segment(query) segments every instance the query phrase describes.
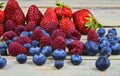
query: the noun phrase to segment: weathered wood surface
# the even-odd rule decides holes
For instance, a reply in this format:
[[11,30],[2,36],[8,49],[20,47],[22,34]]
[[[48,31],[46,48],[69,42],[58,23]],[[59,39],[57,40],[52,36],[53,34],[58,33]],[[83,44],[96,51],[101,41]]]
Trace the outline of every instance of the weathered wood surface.
[[[106,71],[102,72],[96,69],[95,66],[95,62],[98,57],[99,56],[82,56],[83,60],[81,64],[82,65],[77,66],[73,66],[70,62],[70,56],[67,56],[66,60],[63,62],[65,63],[63,68],[59,70],[56,70],[54,66],[54,61],[52,58],[52,57],[47,58],[47,61],[45,65],[41,66],[37,66],[32,63],[32,57],[28,57],[28,59],[26,63],[24,64],[18,64],[16,61],[15,57],[8,56],[4,57],[7,59],[7,66],[4,68],[0,70],[0,76],[9,76],[7,75],[14,76],[119,76],[120,74],[120,56],[118,55],[112,55],[114,56],[110,56],[110,59],[111,65]],[[84,8],[88,8],[95,16],[99,22],[103,24],[104,27],[106,27],[106,31],[107,30],[112,27],[117,29],[118,35],[119,37],[120,35],[120,0],[60,0],[60,2],[64,2],[67,4],[69,4],[73,10],[73,12],[74,12],[79,9]],[[55,0],[17,0],[25,14],[25,16],[30,5],[34,4],[38,6],[42,13],[44,13],[47,7],[51,7],[54,8],[55,6]],[[86,36],[82,36],[81,40],[82,42],[86,42]],[[0,2],[4,2],[6,5],[6,1],[8,0],[0,0]]]

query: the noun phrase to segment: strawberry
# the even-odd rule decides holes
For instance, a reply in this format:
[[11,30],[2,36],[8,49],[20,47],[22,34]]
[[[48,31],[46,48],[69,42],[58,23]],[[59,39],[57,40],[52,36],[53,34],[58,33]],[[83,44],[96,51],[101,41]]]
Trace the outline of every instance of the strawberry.
[[28,10],[26,17],[26,22],[28,23],[30,21],[34,21],[32,20],[36,21],[36,22],[39,26],[40,21],[41,21],[43,16],[41,12],[40,11],[37,6],[33,5],[31,5]]
[[5,16],[5,21],[10,20],[11,20],[15,23],[16,27],[17,25],[21,25],[24,24],[25,20],[25,17],[23,12],[16,0],[8,0],[8,1],[5,8],[4,12]]
[[4,25],[0,24],[0,36],[2,36],[4,31],[3,26]]
[[87,40],[89,41],[89,40],[93,41],[97,43],[98,39],[98,36],[95,30],[94,29],[90,29],[88,32]]
[[41,28],[42,27],[47,25],[53,22],[57,23],[58,25],[58,20],[56,14],[53,10],[52,8],[47,8],[47,9],[44,14],[42,21],[40,23]]
[[60,29],[62,29],[64,33],[67,33],[68,31],[69,30],[73,29],[71,30],[75,29],[75,26],[73,22],[68,18],[63,18],[60,22]]
[[72,11],[68,6],[63,3],[61,3],[60,5],[59,0],[56,0],[56,6],[57,6],[54,10],[59,20],[64,17],[65,19],[66,17],[71,19],[72,17]]
[[95,30],[98,28],[101,28],[103,26],[101,24],[97,22],[97,21],[94,17],[92,13],[87,9],[83,9],[79,10],[73,13],[73,19],[77,29],[79,30],[81,34],[85,34],[86,35],[91,27],[92,28]]
[[[4,13],[1,9],[0,12],[0,24],[3,23],[5,16],[4,17]],[[3,6],[3,3],[0,3],[0,8],[4,7]]]

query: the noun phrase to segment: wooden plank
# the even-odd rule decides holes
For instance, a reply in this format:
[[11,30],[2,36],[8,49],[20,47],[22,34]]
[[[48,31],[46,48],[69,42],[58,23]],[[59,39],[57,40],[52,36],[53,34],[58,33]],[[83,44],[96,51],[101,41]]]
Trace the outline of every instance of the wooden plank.
[[[65,4],[69,4],[70,7],[75,8],[81,8],[85,7],[90,8],[120,8],[120,0],[98,0],[100,1],[96,0],[60,0],[60,2],[64,2]],[[48,7],[55,7],[55,0],[17,0],[21,7],[27,7],[31,5],[32,4],[34,4],[38,6],[39,7],[45,8]],[[7,0],[2,0],[0,1],[6,3]]]
[[0,70],[0,75],[3,76],[9,76],[7,75],[16,76],[35,76],[33,75],[38,76],[57,76],[55,75],[62,76],[119,76],[120,72],[120,61],[112,60],[110,60],[111,64],[109,68],[106,71],[102,72],[96,69],[95,64],[95,60],[83,60],[81,64],[78,66],[76,66],[72,65],[70,61],[69,60],[65,60],[64,63],[64,67],[62,69],[58,70],[54,67],[54,60],[47,60],[45,64],[42,66],[37,66],[33,63],[31,59],[28,59],[26,63],[24,64],[19,64],[17,63],[15,58],[13,59],[8,59],[8,63],[7,63],[6,67]]

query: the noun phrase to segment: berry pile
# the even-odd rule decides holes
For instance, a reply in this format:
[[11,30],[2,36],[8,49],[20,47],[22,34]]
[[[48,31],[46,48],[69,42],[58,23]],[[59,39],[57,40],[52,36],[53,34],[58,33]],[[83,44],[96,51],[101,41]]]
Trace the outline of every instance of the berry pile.
[[[32,60],[34,64],[40,66],[46,63],[47,57],[52,56],[55,61],[55,62],[54,66],[58,69],[62,68],[64,65],[64,61],[67,55],[66,47],[67,49],[68,47],[68,54],[70,54],[71,55],[70,60],[73,65],[79,65],[82,61],[82,57],[79,55],[87,55],[94,56],[98,54],[100,51],[100,56],[95,63],[97,68],[102,71],[106,70],[110,65],[110,63],[108,57],[112,54],[120,54],[120,37],[117,37],[117,33],[115,29],[112,29],[114,28],[108,30],[108,34],[105,35],[105,30],[100,23],[97,22],[93,15],[88,9],[83,9],[75,11],[77,12],[72,13],[72,9],[68,7],[64,4],[60,3],[56,0],[56,5],[58,6],[53,9],[48,7],[43,15],[36,5],[31,5],[28,10],[26,17],[16,0],[8,0],[8,1],[4,10],[4,13],[1,9],[0,12],[0,37],[3,37],[4,43],[0,44],[0,55],[6,56],[7,55],[16,56],[16,59],[18,63],[22,64],[26,62],[27,60],[27,55],[32,56]],[[0,57],[0,68],[2,68],[6,65],[6,61],[5,59]],[[85,44],[81,41],[80,41],[82,34],[87,35],[87,40]],[[97,34],[96,31],[97,28],[101,28],[97,30]]]

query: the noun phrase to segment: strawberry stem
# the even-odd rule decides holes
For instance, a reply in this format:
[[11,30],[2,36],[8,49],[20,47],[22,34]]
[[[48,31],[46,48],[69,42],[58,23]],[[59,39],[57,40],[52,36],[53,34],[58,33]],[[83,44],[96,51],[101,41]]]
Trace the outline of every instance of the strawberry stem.
[[60,6],[61,8],[65,7],[69,8],[69,6],[64,4],[64,2],[60,3],[59,0],[56,0],[56,4],[55,2],[56,6]]
[[0,8],[2,8],[4,3],[0,3]]

